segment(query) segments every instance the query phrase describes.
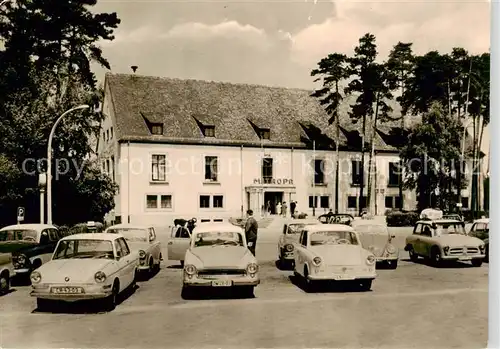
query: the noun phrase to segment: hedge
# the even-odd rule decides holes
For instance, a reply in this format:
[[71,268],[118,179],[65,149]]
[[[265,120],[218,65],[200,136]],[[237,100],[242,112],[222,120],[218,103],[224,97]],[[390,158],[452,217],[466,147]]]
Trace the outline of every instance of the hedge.
[[393,211],[387,213],[386,218],[387,226],[391,227],[395,227],[414,226],[419,219],[419,214],[414,212],[407,212]]

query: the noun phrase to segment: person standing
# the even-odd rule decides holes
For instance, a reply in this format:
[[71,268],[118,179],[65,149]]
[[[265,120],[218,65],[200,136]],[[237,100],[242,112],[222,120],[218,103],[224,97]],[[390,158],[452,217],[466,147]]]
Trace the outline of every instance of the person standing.
[[296,204],[293,200],[290,204],[290,208],[291,216],[294,217],[295,210],[296,208]]
[[269,201],[267,201],[266,208],[266,213],[269,215],[271,215],[271,202]]
[[256,251],[257,234],[258,230],[258,224],[254,217],[253,216],[253,212],[251,209],[247,210],[247,220],[245,226],[245,235],[247,243],[248,248],[255,257]]
[[298,203],[299,202],[295,201],[295,208],[296,218],[298,218],[298,216],[300,213],[299,209],[298,208]]
[[282,205],[281,202],[277,202],[279,203],[276,206],[276,215],[280,215],[282,214],[281,209],[282,209]]
[[283,217],[286,217],[287,215],[287,206],[286,202],[283,202],[282,209]]

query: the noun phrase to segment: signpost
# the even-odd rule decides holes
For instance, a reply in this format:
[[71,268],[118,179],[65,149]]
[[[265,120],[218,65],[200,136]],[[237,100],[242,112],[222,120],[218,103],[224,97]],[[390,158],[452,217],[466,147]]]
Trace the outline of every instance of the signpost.
[[19,224],[24,221],[25,212],[25,208],[23,207],[18,207],[17,210],[17,224]]

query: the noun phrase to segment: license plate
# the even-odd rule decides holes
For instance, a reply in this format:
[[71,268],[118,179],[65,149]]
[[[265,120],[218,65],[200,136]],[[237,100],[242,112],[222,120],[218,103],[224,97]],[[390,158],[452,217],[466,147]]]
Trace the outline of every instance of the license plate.
[[79,294],[83,293],[83,288],[79,287],[56,287],[51,289],[52,293],[61,294]]
[[336,280],[354,280],[355,278],[355,277],[348,275],[335,275],[334,278]]
[[469,257],[459,257],[459,260],[470,260],[473,258]]
[[212,286],[215,287],[228,287],[232,286],[232,281],[230,280],[216,280],[212,281]]

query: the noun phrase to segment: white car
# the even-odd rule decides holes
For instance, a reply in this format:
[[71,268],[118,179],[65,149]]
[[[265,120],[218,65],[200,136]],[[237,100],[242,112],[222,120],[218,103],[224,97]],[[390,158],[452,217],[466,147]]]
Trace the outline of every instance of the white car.
[[90,233],[70,235],[60,240],[55,250],[51,260],[31,273],[32,290],[30,295],[37,298],[37,306],[39,310],[47,309],[52,301],[65,301],[69,302],[100,299],[104,303],[104,307],[109,311],[114,309],[117,302],[118,295],[126,289],[135,285],[136,269],[138,258],[136,254],[131,252],[124,237],[120,234]]
[[307,291],[313,290],[316,282],[321,281],[349,281],[357,283],[364,290],[371,290],[372,281],[376,278],[376,257],[370,252],[362,247],[359,236],[352,227],[342,224],[309,225],[303,229],[295,250],[295,275],[302,278],[305,282]]
[[391,234],[386,224],[374,220],[365,219],[361,220],[355,220],[352,225],[353,229],[360,235],[361,242],[366,249],[375,255],[377,264],[385,264],[390,269],[396,269],[398,264],[399,256],[399,251],[398,247],[394,245],[393,240],[396,235]]
[[140,272],[145,272],[151,274],[160,269],[161,259],[162,261],[161,244],[158,240],[154,228],[150,227],[137,226],[129,224],[117,224],[106,229],[105,233],[111,233],[120,234],[124,236],[131,250],[138,254],[139,258],[137,269]]
[[182,294],[183,298],[189,298],[195,288],[200,286],[225,288],[232,287],[238,289],[248,297],[253,297],[254,289],[260,282],[257,260],[248,249],[243,229],[229,223],[201,223],[193,230],[191,242],[184,258],[185,264],[183,272],[183,285]]
[[301,230],[307,225],[318,225],[322,223],[316,219],[298,219],[284,224],[283,231],[278,241],[278,259],[280,268],[292,267],[294,262],[294,248],[295,243],[299,240]]
[[0,250],[0,295],[5,294],[9,292],[10,285],[10,281],[15,274],[14,269],[12,263],[12,258],[10,253],[2,253]]

